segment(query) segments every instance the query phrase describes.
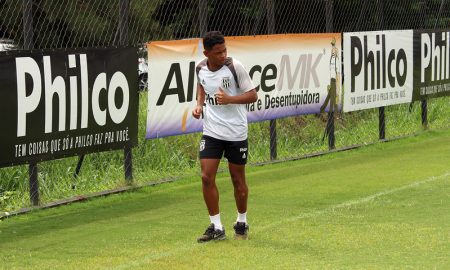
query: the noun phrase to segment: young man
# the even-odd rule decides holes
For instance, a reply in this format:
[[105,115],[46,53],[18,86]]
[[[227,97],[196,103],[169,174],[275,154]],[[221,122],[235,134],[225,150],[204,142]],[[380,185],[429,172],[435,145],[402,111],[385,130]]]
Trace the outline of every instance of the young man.
[[203,235],[198,238],[198,242],[205,242],[213,240],[225,240],[225,230],[220,220],[219,203],[219,195],[215,180],[218,167],[223,154],[228,160],[229,170],[234,188],[234,194],[238,212],[237,220],[234,226],[236,238],[246,239],[249,227],[246,219],[248,191],[245,176],[245,165],[248,157],[247,124],[247,112],[245,104],[252,103],[257,100],[257,93],[249,75],[241,63],[234,59],[227,57],[227,51],[224,37],[219,31],[213,31],[205,34],[203,41],[205,59],[198,64],[196,68],[198,82],[197,87],[197,105],[192,112],[193,116],[198,119],[203,115],[203,134],[200,144],[200,159],[202,175],[202,185],[203,195],[209,214],[211,223]]

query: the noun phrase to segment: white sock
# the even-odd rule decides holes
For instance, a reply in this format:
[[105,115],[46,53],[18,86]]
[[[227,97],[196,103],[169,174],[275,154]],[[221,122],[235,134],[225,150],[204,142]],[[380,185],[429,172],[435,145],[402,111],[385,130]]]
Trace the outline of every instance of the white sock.
[[223,226],[221,222],[220,216],[220,212],[219,214],[213,216],[209,216],[210,218],[211,223],[213,223],[215,228],[215,229],[222,230],[223,230]]
[[242,222],[247,223],[247,217],[246,219],[247,212],[243,213],[242,214],[238,212],[237,221],[238,222]]

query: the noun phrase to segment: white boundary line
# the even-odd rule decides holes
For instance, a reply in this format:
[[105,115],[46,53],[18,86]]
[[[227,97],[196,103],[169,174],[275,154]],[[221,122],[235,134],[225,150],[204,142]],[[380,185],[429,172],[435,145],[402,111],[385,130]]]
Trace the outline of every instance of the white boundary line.
[[[344,209],[349,207],[366,203],[372,201],[377,198],[415,187],[432,182],[450,177],[450,171],[438,176],[432,176],[424,180],[420,180],[403,186],[383,191],[361,198],[344,202],[339,204],[333,205],[324,209],[298,215],[292,217],[282,221],[272,223],[265,226],[258,227],[254,232],[260,232],[284,223],[294,222],[301,219],[314,217],[333,212],[340,209]],[[179,246],[177,248],[167,252],[161,252],[154,254],[149,254],[138,260],[135,259],[131,262],[108,269],[128,269],[143,265],[152,261],[177,254],[181,254],[187,251],[205,246],[205,244],[198,244],[193,241]]]
[[406,185],[391,189],[379,192],[359,199],[346,201],[340,204],[333,205],[324,209],[298,215],[287,219],[282,221],[272,223],[268,225],[259,227],[256,232],[265,230],[269,228],[277,226],[283,223],[294,222],[301,219],[315,217],[323,214],[330,213],[340,209],[347,208],[352,207],[350,206],[358,205],[372,201],[377,198],[394,193],[408,189],[431,182],[450,177],[450,172],[447,172],[441,175],[430,177],[424,180],[420,180]]

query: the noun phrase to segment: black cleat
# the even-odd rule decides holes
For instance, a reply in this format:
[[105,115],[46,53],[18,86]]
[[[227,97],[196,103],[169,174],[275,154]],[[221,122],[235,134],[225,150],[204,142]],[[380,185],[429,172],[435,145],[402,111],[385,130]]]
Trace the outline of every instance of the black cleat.
[[196,242],[201,243],[211,241],[224,240],[226,239],[225,230],[226,229],[221,230],[215,229],[214,225],[215,224],[211,223],[206,230],[203,235],[198,238]]
[[233,227],[235,231],[235,234],[234,238],[236,239],[240,239],[244,240],[248,239],[248,236],[249,226],[247,223],[243,222],[236,222]]

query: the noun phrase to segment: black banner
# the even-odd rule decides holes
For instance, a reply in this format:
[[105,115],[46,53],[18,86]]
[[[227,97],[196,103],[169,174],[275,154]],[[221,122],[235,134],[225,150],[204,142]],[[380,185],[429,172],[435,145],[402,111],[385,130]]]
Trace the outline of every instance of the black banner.
[[125,146],[133,146],[137,144],[138,116],[137,48],[87,48],[77,49],[10,52],[0,54],[0,121],[2,129],[0,133],[0,167],[25,163],[31,161],[42,161],[89,153],[123,148]]
[[448,95],[450,95],[450,30],[444,30],[428,30],[414,31],[414,86],[413,99],[414,101],[429,97],[438,97]]

